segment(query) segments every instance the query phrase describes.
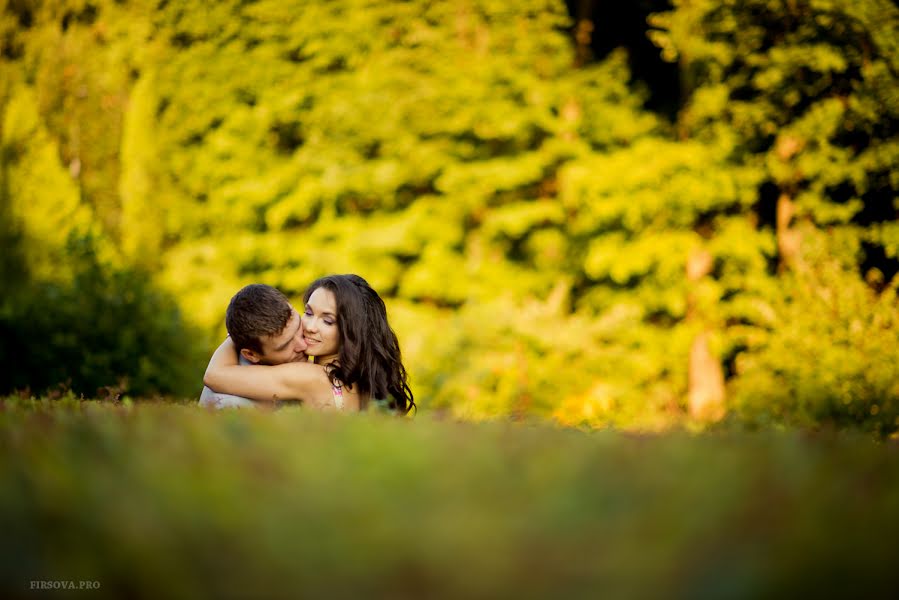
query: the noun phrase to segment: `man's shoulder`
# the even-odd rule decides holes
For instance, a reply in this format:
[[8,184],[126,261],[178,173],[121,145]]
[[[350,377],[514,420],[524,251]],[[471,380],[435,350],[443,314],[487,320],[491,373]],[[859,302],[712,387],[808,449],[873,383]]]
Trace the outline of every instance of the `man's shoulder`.
[[200,406],[215,408],[257,407],[256,402],[244,397],[227,394],[223,394],[215,392],[207,387],[203,387],[199,401]]
[[[215,408],[238,408],[247,407],[258,408],[256,402],[244,397],[228,394],[218,393],[204,386],[199,401],[200,406]],[[253,364],[241,355],[239,358],[239,365],[248,365]]]

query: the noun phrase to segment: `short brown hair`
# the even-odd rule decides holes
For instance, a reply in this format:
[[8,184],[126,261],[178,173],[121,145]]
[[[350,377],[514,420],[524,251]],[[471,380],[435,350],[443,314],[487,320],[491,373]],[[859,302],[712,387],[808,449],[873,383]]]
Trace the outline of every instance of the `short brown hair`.
[[238,350],[245,348],[261,354],[262,350],[261,338],[278,334],[283,331],[291,317],[293,308],[285,295],[275,288],[262,284],[252,284],[244,287],[233,296],[227,308],[225,322],[229,334]]

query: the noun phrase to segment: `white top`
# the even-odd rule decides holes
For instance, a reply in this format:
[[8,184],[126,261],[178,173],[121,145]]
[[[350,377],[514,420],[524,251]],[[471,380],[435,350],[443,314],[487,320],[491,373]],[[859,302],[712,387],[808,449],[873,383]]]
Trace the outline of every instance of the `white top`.
[[[204,385],[199,401],[200,406],[219,409],[228,408],[257,408],[258,406],[256,402],[247,398],[239,396],[215,392]],[[241,355],[239,358],[239,364],[244,365],[252,364]]]

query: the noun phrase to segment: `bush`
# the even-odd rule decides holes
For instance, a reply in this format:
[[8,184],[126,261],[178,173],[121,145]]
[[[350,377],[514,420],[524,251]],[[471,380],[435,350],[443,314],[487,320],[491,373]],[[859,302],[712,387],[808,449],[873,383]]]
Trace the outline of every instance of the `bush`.
[[61,384],[79,393],[95,396],[100,388],[111,387],[118,392],[143,395],[158,393],[188,394],[196,391],[203,358],[197,333],[186,325],[174,300],[154,288],[148,274],[137,269],[100,264],[94,238],[72,236],[68,247],[72,271],[72,279],[64,281],[37,281],[26,279],[6,296],[0,305],[0,332],[4,340],[0,355],[0,393],[24,388],[39,392]]
[[826,425],[859,428],[886,436],[899,430],[899,317],[896,294],[898,283],[897,278],[879,294],[839,261],[807,231],[805,237],[809,244],[805,265],[799,272],[783,279],[783,294],[772,299],[775,316],[770,333],[763,344],[737,358],[737,376],[733,385],[735,410],[738,416],[753,424],[782,423],[804,426]]

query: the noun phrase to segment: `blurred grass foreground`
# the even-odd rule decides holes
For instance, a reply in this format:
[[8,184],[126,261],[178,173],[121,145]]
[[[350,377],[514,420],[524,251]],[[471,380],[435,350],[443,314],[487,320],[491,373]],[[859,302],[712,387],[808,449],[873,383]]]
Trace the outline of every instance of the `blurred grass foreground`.
[[899,453],[896,444],[853,435],[810,436],[791,433],[638,435],[497,422],[477,424],[420,418],[414,422],[373,415],[350,417],[291,409],[275,413],[207,412],[194,406],[77,401],[71,398],[54,401],[7,399],[0,404],[0,592],[5,598],[46,596],[30,589],[31,581],[90,581],[100,585],[83,596],[94,598],[307,597],[585,597],[759,598],[764,597],[890,597],[899,584],[896,544],[899,534]]

